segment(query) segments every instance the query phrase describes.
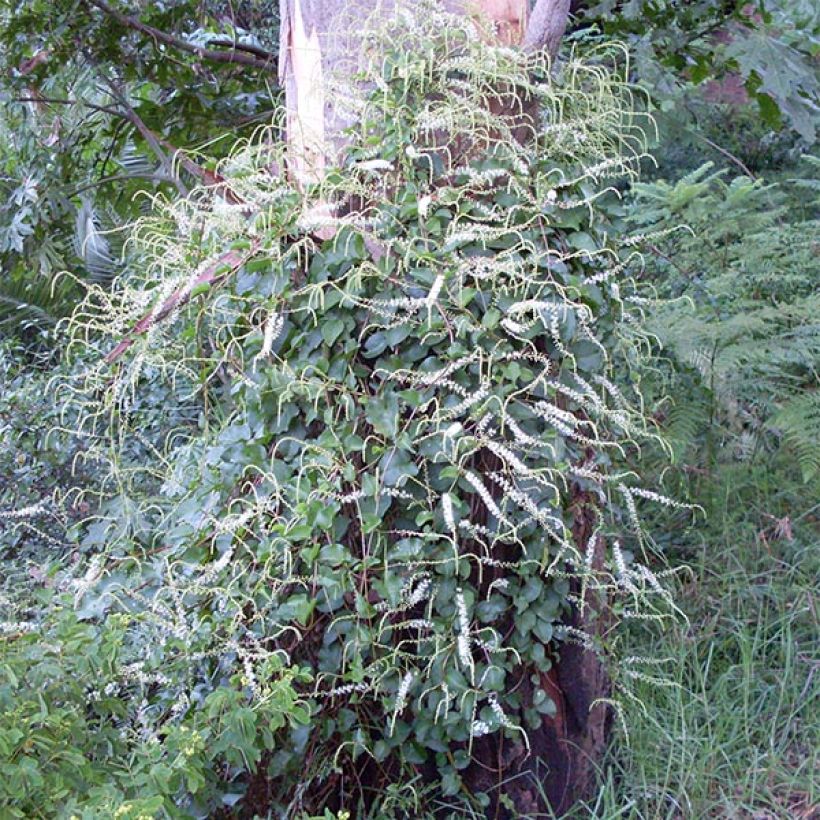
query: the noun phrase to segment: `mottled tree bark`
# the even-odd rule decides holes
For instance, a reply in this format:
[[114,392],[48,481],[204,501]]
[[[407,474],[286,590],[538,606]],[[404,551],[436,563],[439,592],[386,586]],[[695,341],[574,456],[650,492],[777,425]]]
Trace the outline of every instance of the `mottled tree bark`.
[[537,50],[543,48],[549,53],[551,57],[555,57],[569,19],[570,7],[570,0],[538,0],[531,14],[521,45],[526,50]]
[[[342,78],[353,76],[361,66],[363,33],[367,25],[372,25],[396,11],[396,0],[280,0],[281,19],[279,77],[285,91],[287,114],[287,137],[290,148],[290,171],[302,183],[320,179],[327,164],[332,161],[342,146],[339,133],[351,122],[337,99],[329,98],[328,89]],[[528,29],[529,0],[438,0],[441,7],[449,12],[469,15],[474,18],[480,32],[489,40],[516,46],[522,42],[537,43],[538,35]],[[565,0],[547,0],[547,6],[555,5],[559,13]],[[551,35],[556,47],[555,26],[544,30]],[[536,5],[536,21],[544,16]],[[557,27],[563,32],[565,22]]]
[[[285,91],[287,114],[287,138],[290,145],[290,170],[297,180],[303,182],[317,181],[342,145],[339,134],[350,122],[335,100],[328,97],[329,77],[353,76],[360,65],[362,35],[366,25],[390,14],[395,10],[397,0],[280,0],[280,42],[279,77]],[[570,0],[538,0],[530,13],[528,0],[439,0],[440,5],[449,12],[471,16],[486,39],[506,45],[518,45],[527,50],[545,49],[554,58],[569,19]]]

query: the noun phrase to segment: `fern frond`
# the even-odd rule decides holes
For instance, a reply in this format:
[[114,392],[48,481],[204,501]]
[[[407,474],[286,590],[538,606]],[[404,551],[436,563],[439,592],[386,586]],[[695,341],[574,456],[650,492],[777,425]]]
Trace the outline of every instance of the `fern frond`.
[[787,445],[794,453],[804,481],[808,482],[820,474],[820,391],[816,388],[798,395],[783,406],[770,420],[768,424],[769,428],[780,434]]
[[673,299],[653,318],[651,331],[675,357],[700,375],[704,388],[712,393],[726,437],[724,451],[743,456],[755,452],[761,431],[769,431],[769,443],[778,441],[794,449],[806,480],[817,473],[820,448],[820,415],[817,411],[816,385],[820,382],[820,294],[817,290],[817,220],[785,206],[789,189],[739,177],[727,182],[705,165],[674,185],[663,181],[636,186],[635,214],[629,220],[643,231],[659,233],[683,221],[694,231],[669,233],[658,240],[659,254],[648,258],[648,271],[662,295],[686,298]]
[[106,282],[112,280],[118,271],[117,258],[122,255],[123,235],[112,229],[106,229],[104,217],[94,207],[90,201],[85,199],[76,213],[74,243],[76,254],[83,262],[92,280],[96,282]]
[[695,446],[699,437],[708,424],[709,418],[709,403],[702,397],[690,396],[683,396],[673,404],[667,415],[663,428],[663,436],[672,448],[674,462],[680,462],[688,450]]
[[33,335],[43,337],[50,333],[59,321],[70,314],[75,304],[73,281],[66,279],[50,279],[43,277],[28,278],[13,275],[0,278],[0,333],[29,340]]

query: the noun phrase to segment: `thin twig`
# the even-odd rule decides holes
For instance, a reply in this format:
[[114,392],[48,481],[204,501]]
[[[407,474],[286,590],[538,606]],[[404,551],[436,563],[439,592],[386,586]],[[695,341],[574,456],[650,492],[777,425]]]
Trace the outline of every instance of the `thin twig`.
[[696,130],[692,130],[693,134],[741,168],[746,175],[753,180],[757,178],[755,174],[737,157],[730,152],[700,133]]
[[694,271],[691,270],[687,270],[681,267],[674,259],[663,252],[655,244],[649,243],[648,246],[652,252],[674,267],[684,278],[689,279]]
[[11,102],[24,103],[29,102],[53,104],[66,105],[79,105],[90,109],[96,111],[119,117],[126,117],[123,112],[107,106],[103,106],[87,102],[83,100],[78,100],[55,98],[51,98],[40,96],[33,96],[29,97],[17,97],[12,99]]
[[74,189],[67,194],[70,198],[85,191],[108,183],[134,179],[145,179],[157,182],[162,182],[175,183],[175,178],[161,174],[149,173],[131,173],[129,174],[119,174],[110,176],[85,184]]
[[187,196],[188,192],[181,180],[173,172],[173,166],[156,134],[145,124],[130,104],[124,91],[104,73],[100,73],[101,78],[109,88],[112,94],[124,110],[124,115],[139,132],[149,145],[160,161],[163,168],[174,181],[175,185],[182,196]]

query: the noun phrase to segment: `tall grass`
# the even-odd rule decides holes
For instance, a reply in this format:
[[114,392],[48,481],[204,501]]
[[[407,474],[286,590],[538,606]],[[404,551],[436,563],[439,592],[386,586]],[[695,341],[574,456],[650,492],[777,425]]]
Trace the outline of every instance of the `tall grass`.
[[712,502],[708,525],[682,536],[692,574],[681,582],[677,599],[687,617],[660,636],[640,640],[642,653],[671,659],[666,668],[669,687],[635,681],[634,693],[640,703],[626,719],[630,729],[629,744],[615,743],[598,798],[583,808],[578,816],[606,818],[800,818],[820,818],[818,689],[820,666],[817,639],[818,522],[820,487],[800,485],[787,464],[759,466],[737,465],[725,467],[709,489]]

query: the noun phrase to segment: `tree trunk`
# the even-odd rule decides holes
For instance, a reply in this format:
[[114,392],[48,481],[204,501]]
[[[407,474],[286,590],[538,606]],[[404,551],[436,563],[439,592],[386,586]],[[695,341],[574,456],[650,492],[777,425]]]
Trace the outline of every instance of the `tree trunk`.
[[[291,171],[299,182],[319,181],[327,163],[341,147],[339,132],[350,123],[334,101],[326,98],[330,77],[352,76],[360,66],[360,48],[364,25],[395,11],[395,0],[280,0],[281,23],[279,76],[286,95],[287,125]],[[506,45],[519,45],[528,50],[544,48],[554,57],[567,24],[570,0],[539,0],[530,15],[529,0],[439,0],[440,5],[448,12],[471,15],[485,39]]]
[[[524,746],[495,736],[479,739],[473,748],[478,761],[464,774],[468,787],[506,798],[516,806],[516,815],[509,815],[497,799],[488,811],[488,816],[543,816],[551,811],[559,815],[588,794],[594,785],[595,766],[604,747],[607,725],[605,707],[593,704],[608,693],[608,681],[598,657],[578,645],[564,643],[551,669],[540,673],[540,685],[556,702],[557,712],[554,718],[546,718],[540,729],[529,732],[531,755],[527,755]],[[352,76],[360,65],[362,33],[366,23],[395,11],[395,0],[281,0],[280,78],[286,94],[289,171],[301,185],[318,181],[343,147],[340,131],[350,123],[344,110],[335,104],[336,94],[328,94],[329,77]],[[546,49],[554,58],[568,21],[571,0],[538,0],[531,13],[528,0],[439,0],[446,11],[474,16],[479,31],[487,40],[531,50]],[[588,599],[586,610],[573,613],[572,625],[593,635],[604,630],[607,601]],[[593,501],[578,491],[574,506],[574,538],[583,550],[591,537]],[[603,560],[603,543],[596,544],[593,564],[600,565]]]

